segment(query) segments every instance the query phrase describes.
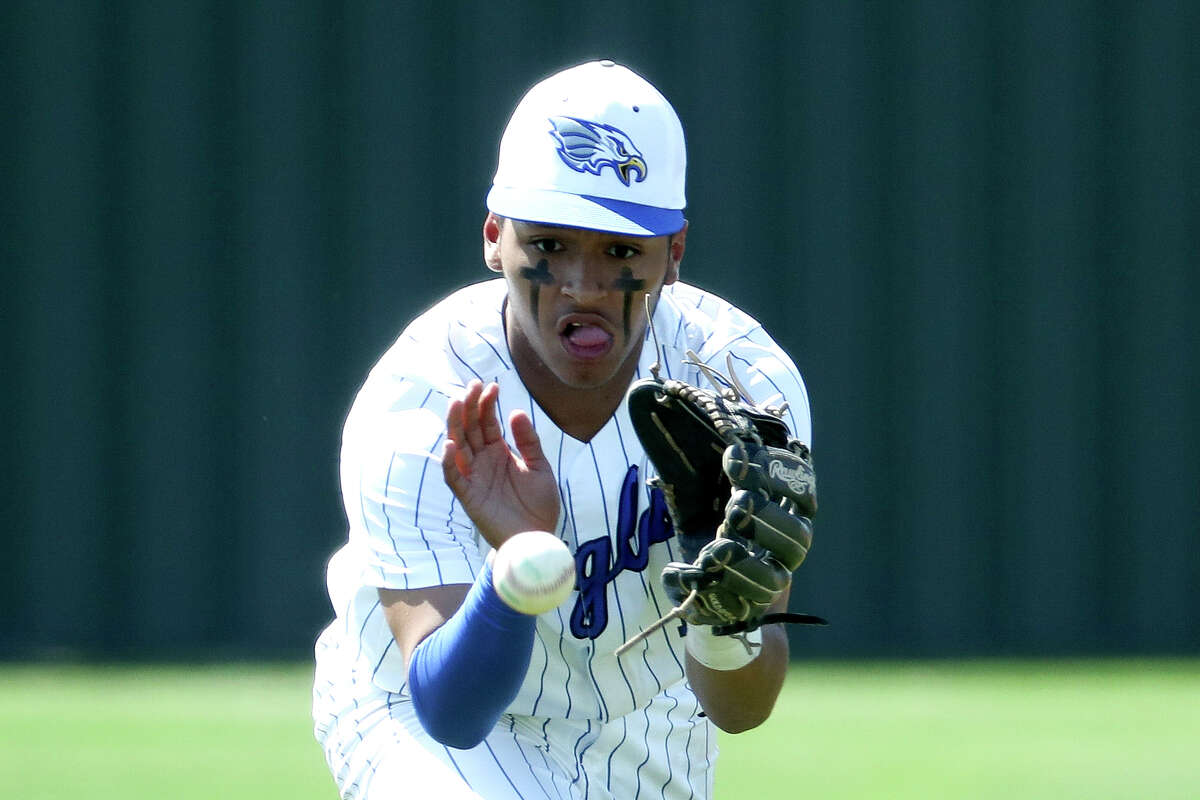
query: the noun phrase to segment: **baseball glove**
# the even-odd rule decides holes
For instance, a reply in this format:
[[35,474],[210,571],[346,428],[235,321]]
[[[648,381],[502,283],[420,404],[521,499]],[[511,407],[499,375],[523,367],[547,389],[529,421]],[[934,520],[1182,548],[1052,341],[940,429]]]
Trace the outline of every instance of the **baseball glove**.
[[628,394],[628,408],[635,431],[658,474],[650,483],[663,490],[683,560],[670,562],[662,572],[663,585],[676,607],[674,614],[691,624],[711,626],[718,635],[740,634],[771,622],[827,624],[822,618],[804,614],[769,614],[768,609],[787,590],[792,572],[802,564],[812,543],[812,520],[817,508],[813,465],[808,447],[793,437],[782,418],[786,408],[764,408],[756,405],[736,378],[731,359],[727,358],[727,377],[701,362],[691,350],[687,358],[709,378],[715,391],[657,376],[634,383]]

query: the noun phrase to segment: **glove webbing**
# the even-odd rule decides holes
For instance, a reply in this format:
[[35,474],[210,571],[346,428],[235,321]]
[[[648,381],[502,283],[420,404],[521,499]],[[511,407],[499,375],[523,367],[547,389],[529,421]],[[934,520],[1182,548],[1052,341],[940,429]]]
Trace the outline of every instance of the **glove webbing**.
[[662,389],[665,394],[679,399],[685,409],[691,412],[697,408],[704,414],[703,418],[714,428],[717,434],[727,445],[736,443],[748,438],[761,443],[758,435],[754,428],[746,422],[740,422],[725,406],[721,399],[713,393],[674,379],[664,380]]

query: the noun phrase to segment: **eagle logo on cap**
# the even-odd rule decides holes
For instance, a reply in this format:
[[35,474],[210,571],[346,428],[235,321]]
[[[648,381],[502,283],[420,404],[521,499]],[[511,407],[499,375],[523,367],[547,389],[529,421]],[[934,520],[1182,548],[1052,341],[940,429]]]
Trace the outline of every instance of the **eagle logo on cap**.
[[552,128],[549,132],[558,144],[557,152],[566,165],[577,172],[599,175],[604,167],[610,167],[625,186],[629,186],[632,180],[643,181],[647,173],[647,167],[641,153],[626,133],[610,125],[569,117],[559,117],[549,118]]

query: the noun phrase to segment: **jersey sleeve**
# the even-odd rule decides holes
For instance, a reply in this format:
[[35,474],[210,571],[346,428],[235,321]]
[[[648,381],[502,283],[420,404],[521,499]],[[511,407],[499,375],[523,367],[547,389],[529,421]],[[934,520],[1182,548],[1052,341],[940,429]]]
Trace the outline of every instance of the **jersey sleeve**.
[[[353,541],[357,541],[363,557],[361,585],[392,589],[418,589],[436,585],[471,583],[482,562],[472,523],[442,479],[441,456],[444,441],[446,396],[430,388],[417,386],[388,407],[348,420],[342,455],[343,498]],[[405,398],[419,397],[423,388],[424,396],[418,404],[406,407]]]

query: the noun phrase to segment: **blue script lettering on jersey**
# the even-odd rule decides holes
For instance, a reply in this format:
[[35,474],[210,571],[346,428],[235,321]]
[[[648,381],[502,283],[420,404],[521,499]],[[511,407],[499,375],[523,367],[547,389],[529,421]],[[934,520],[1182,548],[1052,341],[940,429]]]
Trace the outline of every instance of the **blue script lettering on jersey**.
[[612,540],[606,536],[586,541],[579,546],[575,555],[578,595],[570,620],[571,632],[579,639],[595,639],[603,633],[608,623],[607,586],[624,570],[642,572],[649,562],[649,546],[669,540],[674,532],[662,491],[656,488],[651,490],[649,507],[638,517],[640,487],[638,469],[635,464],[629,468],[621,489],[617,519],[616,552],[614,557]]

